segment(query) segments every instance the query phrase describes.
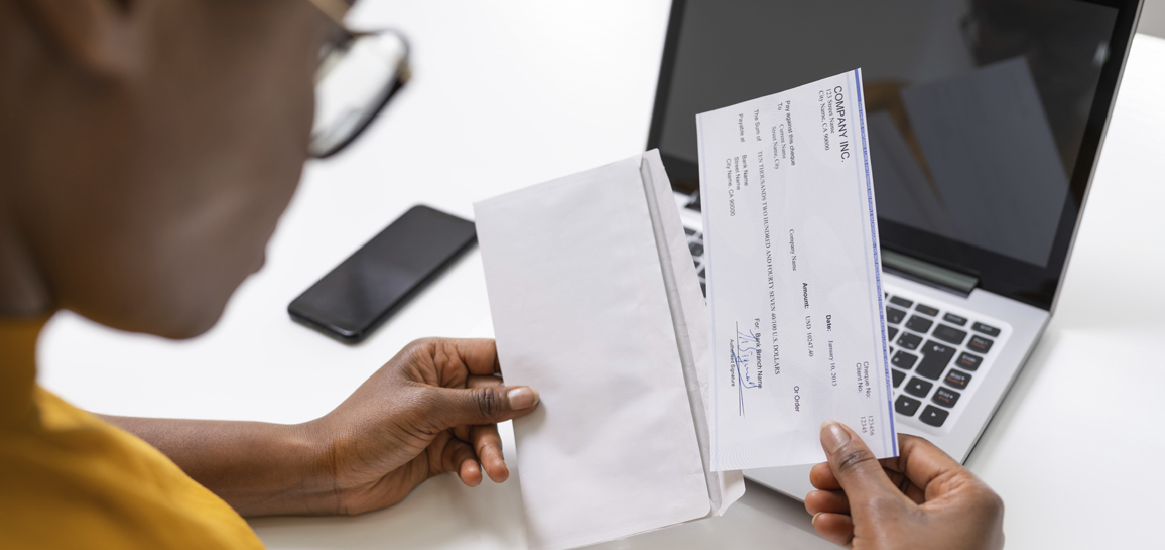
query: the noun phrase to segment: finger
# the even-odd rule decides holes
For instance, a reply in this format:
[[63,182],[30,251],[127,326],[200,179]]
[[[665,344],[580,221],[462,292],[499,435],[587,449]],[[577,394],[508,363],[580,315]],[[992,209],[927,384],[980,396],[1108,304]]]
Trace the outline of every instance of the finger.
[[890,481],[881,464],[857,434],[847,427],[837,422],[827,421],[821,425],[820,439],[831,469],[841,487],[847,494],[856,514],[861,514],[862,510],[871,503],[884,503],[888,499],[905,499],[897,487]]
[[854,525],[853,520],[850,516],[841,514],[822,513],[814,516],[812,522],[815,529],[820,536],[830,542],[848,548],[852,548],[852,540],[854,536]]
[[[489,375],[481,376],[479,375],[469,376],[466,382],[466,387],[471,389],[476,388],[488,388],[499,387],[503,385],[502,377],[495,375]],[[473,427],[467,425],[454,428],[454,436],[476,447],[471,437],[471,431]],[[496,434],[496,427],[494,431]]]
[[[495,423],[479,426],[465,426],[459,427],[455,430],[459,437],[471,444],[475,450],[479,461],[485,472],[495,483],[502,483],[508,478],[510,471],[505,463],[501,440]],[[467,387],[472,389],[479,388],[494,388],[502,386],[503,382],[500,376],[492,375],[481,376],[475,375],[468,378]],[[459,435],[465,432],[465,436]]]
[[924,494],[928,491],[931,482],[942,477],[968,472],[963,466],[932,443],[924,439],[904,434],[899,434],[899,456],[895,458],[883,459],[883,464],[887,469],[904,474],[917,489]]
[[504,385],[502,377],[495,375],[472,375],[467,378],[466,387],[470,388],[497,387]]
[[[924,492],[907,478],[905,474],[893,470],[886,467],[886,463],[895,459],[882,459],[883,468],[892,483],[902,492],[916,503],[920,504],[925,501]],[[820,463],[813,466],[810,472],[810,482],[817,490],[837,490],[841,488],[828,463]]]
[[810,474],[810,482],[815,488],[823,490],[836,490],[841,488],[828,463],[829,462],[815,464],[811,469]]
[[503,483],[508,477],[510,472],[505,462],[501,441],[496,424],[485,425],[473,427],[471,431],[471,444],[475,450],[480,463],[491,480],[497,483]]
[[848,498],[844,491],[838,490],[831,491],[821,490],[817,490],[807,493],[805,500],[805,509],[811,516],[821,513],[850,514],[850,503]]
[[463,483],[470,487],[476,487],[482,482],[483,478],[480,465],[474,458],[467,458],[462,461],[458,474]]
[[467,425],[472,426],[498,423],[528,414],[538,405],[539,397],[535,389],[519,386],[517,387],[491,387],[467,389],[425,388],[426,397],[422,402],[425,408],[423,416],[435,430],[443,430]]
[[445,444],[441,454],[441,470],[457,472],[463,483],[471,487],[477,486],[482,480],[482,474],[473,450],[467,443],[451,437]]
[[900,491],[917,504],[920,504],[925,501],[925,494],[921,489],[912,483],[908,477],[904,474],[884,467],[883,469],[886,473],[890,480]]
[[497,357],[495,340],[483,338],[469,339],[447,339],[443,338],[433,340],[433,357],[437,365],[446,365],[464,368],[472,375],[489,375],[500,373],[500,368]]

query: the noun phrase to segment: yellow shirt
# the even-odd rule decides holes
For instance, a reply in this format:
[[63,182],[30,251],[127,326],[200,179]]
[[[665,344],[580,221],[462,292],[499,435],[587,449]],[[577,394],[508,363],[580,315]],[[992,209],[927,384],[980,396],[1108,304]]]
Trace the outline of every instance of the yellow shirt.
[[36,386],[35,349],[37,336],[44,323],[44,319],[24,322],[0,321],[0,548],[11,550],[30,548],[188,549],[259,549],[262,545],[249,526],[227,503],[181,471],[170,459],[137,437],[104,422]]

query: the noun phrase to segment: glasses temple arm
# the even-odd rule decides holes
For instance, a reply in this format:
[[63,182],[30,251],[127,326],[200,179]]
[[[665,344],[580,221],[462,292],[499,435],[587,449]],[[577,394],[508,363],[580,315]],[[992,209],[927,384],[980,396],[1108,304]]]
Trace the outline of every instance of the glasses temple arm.
[[337,24],[344,27],[344,19],[351,7],[347,1],[343,0],[308,0]]

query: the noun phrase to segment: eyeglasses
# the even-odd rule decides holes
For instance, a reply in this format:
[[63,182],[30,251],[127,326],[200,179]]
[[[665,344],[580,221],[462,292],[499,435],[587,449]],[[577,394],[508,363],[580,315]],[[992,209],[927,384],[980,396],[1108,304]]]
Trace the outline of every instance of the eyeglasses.
[[409,48],[406,40],[399,32],[388,30],[363,32],[350,30],[343,21],[350,7],[346,0],[308,0],[337,24],[336,32],[319,51],[319,64],[315,79],[315,113],[308,154],[316,158],[325,158],[335,155],[356,139],[372,122],[388,102],[409,81],[410,73],[408,61]]

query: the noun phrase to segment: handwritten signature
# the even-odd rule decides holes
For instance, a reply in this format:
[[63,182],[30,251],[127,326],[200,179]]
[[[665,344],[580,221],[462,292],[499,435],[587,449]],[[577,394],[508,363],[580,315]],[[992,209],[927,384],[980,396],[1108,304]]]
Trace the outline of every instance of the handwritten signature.
[[736,349],[732,350],[732,361],[737,373],[739,400],[739,416],[745,416],[744,389],[760,389],[760,381],[753,381],[753,375],[749,367],[753,360],[759,353],[759,335],[750,329],[747,333],[739,331],[737,326],[737,342]]

